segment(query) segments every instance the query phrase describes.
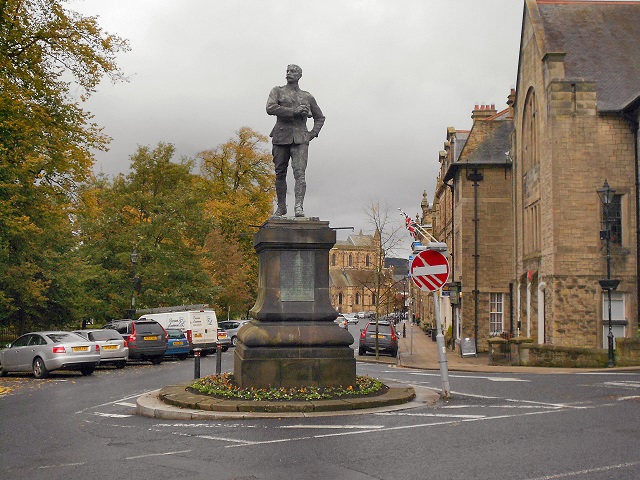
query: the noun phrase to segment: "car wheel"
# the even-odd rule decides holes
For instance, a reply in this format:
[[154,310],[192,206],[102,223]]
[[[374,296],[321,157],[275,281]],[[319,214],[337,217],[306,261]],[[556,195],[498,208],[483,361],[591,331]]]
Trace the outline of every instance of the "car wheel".
[[42,379],[47,377],[49,373],[46,367],[44,361],[40,357],[36,357],[33,362],[32,367],[34,377],[38,379]]
[[358,353],[360,356],[364,356],[366,352],[366,350],[362,348],[359,348]]
[[393,350],[391,354],[393,358],[394,357],[397,357],[398,352],[397,349],[395,350]]
[[222,348],[222,352],[224,352],[228,351],[229,347],[227,346]]
[[0,367],[0,377],[3,377],[7,375],[7,372],[5,370]]
[[184,354],[177,355],[177,358],[182,361],[186,360],[188,355],[186,353]]
[[118,369],[123,369],[126,365],[126,361],[124,360],[120,360],[122,361],[118,361],[115,363],[115,367]]
[[234,348],[237,344],[237,338],[235,335],[233,338],[232,336],[231,343],[233,347],[234,345]]
[[159,365],[162,362],[163,358],[162,356],[155,356],[150,358],[151,363],[155,365]]
[[80,371],[83,376],[87,376],[91,375],[94,371],[95,370],[95,366],[91,366],[87,367],[84,367],[80,369]]

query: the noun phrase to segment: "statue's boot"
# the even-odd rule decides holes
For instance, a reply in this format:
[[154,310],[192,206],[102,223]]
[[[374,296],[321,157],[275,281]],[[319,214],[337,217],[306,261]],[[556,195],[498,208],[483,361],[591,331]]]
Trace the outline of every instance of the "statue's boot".
[[276,179],[276,188],[277,204],[277,208],[273,215],[276,216],[283,216],[287,214],[286,199],[286,180],[280,180]]
[[295,204],[294,209],[295,217],[304,217],[303,205],[303,201],[302,198],[296,198],[295,200]]

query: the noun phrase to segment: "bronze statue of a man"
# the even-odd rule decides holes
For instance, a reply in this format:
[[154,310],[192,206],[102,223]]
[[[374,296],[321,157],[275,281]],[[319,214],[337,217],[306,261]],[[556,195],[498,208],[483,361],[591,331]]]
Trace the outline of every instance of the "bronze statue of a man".
[[[318,135],[324,123],[325,118],[314,97],[308,92],[304,91],[299,88],[298,82],[302,75],[302,69],[296,65],[288,65],[286,72],[287,85],[272,88],[267,101],[266,110],[269,115],[274,115],[278,118],[270,135],[272,139],[272,151],[276,177],[277,208],[274,215],[281,216],[286,215],[287,211],[286,202],[286,178],[288,165],[290,159],[295,181],[294,191],[295,195],[295,203],[294,212],[296,217],[304,217],[303,205],[306,188],[305,172],[307,164],[309,142]],[[311,131],[307,131],[307,118],[314,118],[314,125]]]

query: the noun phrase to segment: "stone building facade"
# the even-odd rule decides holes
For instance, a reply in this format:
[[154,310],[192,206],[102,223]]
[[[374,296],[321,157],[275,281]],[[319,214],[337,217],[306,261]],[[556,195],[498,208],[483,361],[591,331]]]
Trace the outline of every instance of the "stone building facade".
[[[513,110],[508,108],[498,113],[493,105],[476,105],[472,113],[473,126],[469,132],[449,128],[443,150],[439,155],[440,169],[434,201],[432,229],[435,237],[448,244],[450,266],[449,291],[438,298],[444,330],[450,329],[457,346],[461,338],[473,338],[477,351],[487,350],[487,337],[508,331],[508,318],[506,314],[510,309],[509,280],[512,276],[513,228],[511,211],[512,195],[512,163],[508,155],[510,134],[513,130]],[[421,302],[432,306],[433,296],[425,296]],[[431,306],[426,312],[434,312]]]
[[[475,337],[479,352],[487,348],[486,338],[502,331],[507,335],[527,337],[539,344],[600,348],[606,348],[611,308],[614,337],[634,337],[638,333],[639,212],[638,203],[639,175],[640,68],[640,2],[634,1],[525,0],[516,85],[508,99],[509,110],[499,113],[481,106],[474,110],[472,131],[448,129],[445,147],[439,157],[441,166],[432,210],[434,236],[447,243],[451,252],[451,285],[461,284],[461,296],[441,297],[441,312],[448,312],[456,337]],[[605,181],[616,191],[607,218],[598,193]],[[606,278],[621,280],[610,300],[598,281]]]
[[335,245],[329,252],[330,293],[332,305],[339,313],[352,313],[375,310],[377,299],[372,288],[372,277],[378,269],[378,265],[384,265],[384,257],[380,258],[381,254],[380,244],[381,240],[380,233],[376,231],[373,235],[366,235],[361,232],[357,235],[351,235],[345,240],[338,240]]
[[603,210],[597,191],[606,179],[616,192],[616,237],[611,239],[611,274],[622,281],[612,300],[615,319],[614,336],[636,335],[638,313],[637,182],[638,105],[640,98],[640,2],[598,2],[525,0],[515,101],[515,128],[510,150],[514,163],[514,193],[513,214],[515,219],[514,296],[515,310],[522,334],[541,344],[588,347],[605,347],[608,328],[603,313],[608,310],[608,303],[597,281],[606,276],[605,241],[601,240]]

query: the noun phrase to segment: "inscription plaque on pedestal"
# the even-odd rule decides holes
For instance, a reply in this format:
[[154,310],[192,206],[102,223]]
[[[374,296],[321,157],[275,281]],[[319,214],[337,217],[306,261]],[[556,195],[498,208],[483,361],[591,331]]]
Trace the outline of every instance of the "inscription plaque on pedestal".
[[281,301],[314,301],[314,296],[315,284],[314,279],[315,265],[313,252],[307,251],[283,251],[281,254],[281,262],[282,268],[280,274],[280,283]]

